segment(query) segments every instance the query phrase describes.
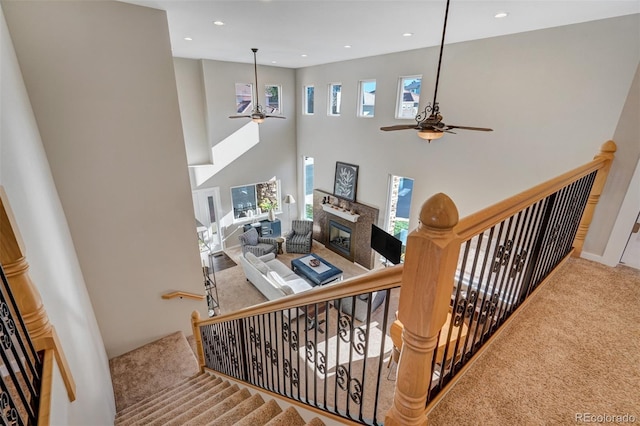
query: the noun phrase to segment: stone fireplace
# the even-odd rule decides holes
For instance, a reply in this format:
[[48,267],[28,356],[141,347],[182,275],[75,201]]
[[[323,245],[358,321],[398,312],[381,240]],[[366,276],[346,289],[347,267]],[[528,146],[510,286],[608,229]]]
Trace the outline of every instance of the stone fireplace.
[[[329,192],[315,189],[314,194],[313,214],[314,218],[313,239],[321,243],[327,248],[351,261],[370,269],[374,266],[374,253],[370,246],[371,232],[371,225],[378,222],[379,209],[361,203],[338,200]],[[329,196],[331,201],[327,202]]]

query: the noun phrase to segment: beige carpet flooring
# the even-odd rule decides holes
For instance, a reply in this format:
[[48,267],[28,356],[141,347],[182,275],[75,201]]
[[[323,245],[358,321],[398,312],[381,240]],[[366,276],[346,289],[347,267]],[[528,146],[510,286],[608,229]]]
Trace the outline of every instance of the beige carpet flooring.
[[[482,355],[458,383],[432,411],[429,416],[429,425],[560,425],[581,424],[577,417],[586,413],[593,415],[632,415],[640,423],[640,271],[622,266],[611,268],[582,259],[571,259],[535,297]],[[590,417],[592,424],[620,424],[617,422],[598,422],[598,417]]]

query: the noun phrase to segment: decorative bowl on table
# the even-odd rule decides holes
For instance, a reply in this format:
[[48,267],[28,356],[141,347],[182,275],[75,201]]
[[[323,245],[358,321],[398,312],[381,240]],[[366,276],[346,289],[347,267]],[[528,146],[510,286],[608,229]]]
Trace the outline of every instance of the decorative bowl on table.
[[309,264],[311,267],[315,267],[320,266],[320,261],[317,259],[311,259],[310,261],[309,259]]

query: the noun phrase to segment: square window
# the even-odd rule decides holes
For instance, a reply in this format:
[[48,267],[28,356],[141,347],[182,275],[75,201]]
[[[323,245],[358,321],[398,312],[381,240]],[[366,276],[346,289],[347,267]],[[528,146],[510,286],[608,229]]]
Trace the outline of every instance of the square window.
[[265,85],[265,103],[264,112],[268,114],[278,115],[282,115],[281,96],[281,86],[277,85]]
[[235,83],[236,103],[236,113],[241,114],[250,113],[253,108],[253,88],[252,84],[248,83]]
[[359,82],[358,110],[357,115],[359,117],[374,117],[375,101],[376,84],[376,80],[363,80]]
[[409,76],[400,77],[399,81],[396,114],[396,119],[414,119],[418,113],[420,103],[421,75]]
[[340,116],[341,96],[341,83],[333,83],[329,85],[329,91],[328,114],[330,116]]
[[304,107],[303,114],[306,115],[314,115],[314,85],[309,85],[304,87],[304,99],[303,103]]

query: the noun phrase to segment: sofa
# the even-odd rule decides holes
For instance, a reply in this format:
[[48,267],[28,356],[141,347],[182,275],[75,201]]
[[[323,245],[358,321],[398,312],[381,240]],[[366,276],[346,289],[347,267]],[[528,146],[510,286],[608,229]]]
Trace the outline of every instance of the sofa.
[[252,253],[248,252],[239,257],[241,266],[245,274],[247,280],[251,282],[268,300],[273,300],[281,298],[291,294],[297,294],[312,288],[311,284],[296,274],[283,263],[276,259],[274,253],[270,253],[259,257]]

